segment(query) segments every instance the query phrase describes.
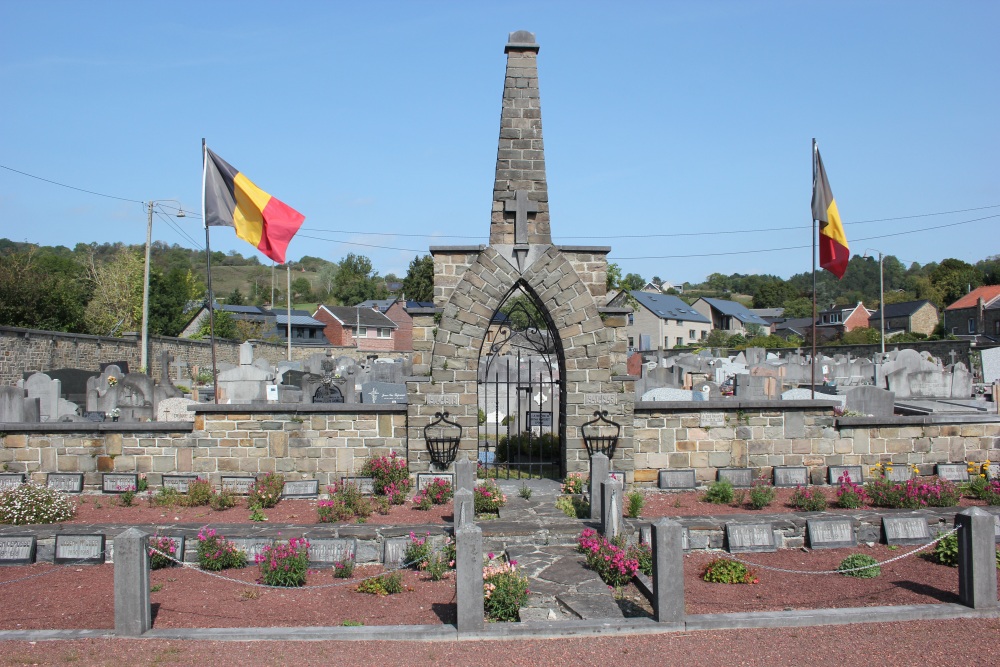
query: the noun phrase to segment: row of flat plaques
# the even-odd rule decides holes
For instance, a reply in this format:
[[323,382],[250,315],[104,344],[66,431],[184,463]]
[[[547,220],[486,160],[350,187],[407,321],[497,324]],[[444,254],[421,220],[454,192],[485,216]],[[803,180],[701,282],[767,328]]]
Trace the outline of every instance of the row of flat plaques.
[[[139,475],[134,473],[103,473],[102,478],[102,492],[110,494],[120,494],[138,488]],[[82,493],[84,484],[84,473],[48,473],[46,486],[67,493]],[[319,494],[319,480],[289,480],[284,482],[282,498],[316,498]],[[257,478],[252,476],[221,476],[221,489],[239,495],[248,495]],[[162,479],[162,487],[182,493],[187,493],[189,484],[197,480],[199,475],[191,474],[163,474]],[[16,487],[26,481],[26,475],[22,473],[0,473],[0,491]],[[417,489],[421,490],[438,478],[453,483],[453,475],[449,473],[419,473],[417,477]],[[373,479],[369,477],[341,477],[341,483],[348,482],[358,485],[363,494],[371,495],[373,491]]]
[[[697,485],[695,469],[659,470],[658,485],[660,489],[675,490],[695,489]],[[809,482],[808,468],[804,466],[775,466],[773,470],[772,482],[775,487],[786,487],[807,486]],[[717,480],[728,480],[735,488],[749,488],[754,480],[754,473],[752,468],[721,468],[717,470]],[[827,472],[827,480],[829,484],[838,484],[842,476],[847,475],[851,481],[859,483],[864,480],[863,467],[859,465],[847,465],[845,466],[829,466]],[[936,473],[939,478],[955,482],[965,482],[969,480],[968,463],[958,464],[936,464]],[[906,482],[913,477],[913,470],[908,464],[893,465],[885,477],[890,481]],[[1000,464],[991,464],[989,476],[992,480],[1000,477]]]

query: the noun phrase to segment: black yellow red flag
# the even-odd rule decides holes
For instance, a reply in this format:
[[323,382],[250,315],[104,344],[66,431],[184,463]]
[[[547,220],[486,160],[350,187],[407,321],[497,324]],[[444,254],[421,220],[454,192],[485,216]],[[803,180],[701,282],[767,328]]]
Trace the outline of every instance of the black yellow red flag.
[[819,222],[818,242],[819,246],[820,266],[834,274],[839,279],[844,276],[850,256],[850,252],[835,200],[831,190],[818,148],[814,142],[814,178],[812,204],[813,219]]

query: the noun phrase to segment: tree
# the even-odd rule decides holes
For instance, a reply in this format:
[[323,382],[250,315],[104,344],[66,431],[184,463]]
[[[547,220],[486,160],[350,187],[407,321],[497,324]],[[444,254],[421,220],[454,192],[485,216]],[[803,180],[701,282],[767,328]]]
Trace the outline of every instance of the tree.
[[641,290],[646,284],[645,279],[640,275],[633,273],[629,273],[622,279],[620,287],[625,290],[630,291]]
[[349,253],[339,264],[337,273],[333,281],[332,296],[338,300],[341,305],[353,306],[367,300],[386,298],[387,294],[385,287],[379,278],[377,272],[373,272],[371,261],[365,256]]
[[[230,312],[221,310],[214,310],[214,329],[216,338],[220,338],[230,340],[240,340],[240,336],[237,325],[237,321]],[[203,339],[211,337],[212,325],[212,319],[207,312],[200,322],[198,331],[190,337],[193,339]]]
[[416,257],[411,261],[406,275],[403,280],[403,290],[405,297],[409,300],[425,302],[433,302],[434,288],[433,281],[434,273],[433,258],[429,254],[422,257]]
[[616,263],[611,263],[607,265],[606,276],[606,289],[609,291],[619,289],[622,277],[622,271],[620,266]]
[[245,305],[246,301],[245,298],[238,288],[235,288],[231,294],[226,298],[226,303],[230,305]]
[[940,307],[945,307],[959,299],[970,290],[982,285],[982,277],[979,271],[973,266],[961,260],[950,258],[942,261],[931,273],[929,277],[931,281],[940,292],[942,301],[936,305]]
[[144,271],[144,259],[137,250],[120,246],[107,260],[98,263],[95,252],[90,255],[88,265],[89,278],[93,288],[93,297],[87,305],[84,316],[89,333],[99,335],[117,335],[126,331],[138,331],[141,323]]
[[84,330],[84,309],[90,295],[85,268],[70,254],[48,252],[34,245],[10,245],[0,252],[0,325],[63,331],[80,332]]
[[308,279],[304,277],[299,277],[291,282],[291,287],[293,298],[293,304],[295,301],[304,302],[308,302],[313,300],[313,296],[312,287]]
[[879,330],[866,327],[859,327],[847,332],[843,333],[839,341],[840,344],[876,344],[880,342],[881,338]]
[[704,341],[704,345],[707,347],[727,347],[730,336],[730,334],[724,330],[720,329],[713,329]]
[[151,271],[149,297],[149,331],[153,334],[169,336],[178,336],[189,319],[187,307],[190,302],[203,296],[204,292],[200,289],[200,285],[190,269],[173,268],[165,275],[159,270]]

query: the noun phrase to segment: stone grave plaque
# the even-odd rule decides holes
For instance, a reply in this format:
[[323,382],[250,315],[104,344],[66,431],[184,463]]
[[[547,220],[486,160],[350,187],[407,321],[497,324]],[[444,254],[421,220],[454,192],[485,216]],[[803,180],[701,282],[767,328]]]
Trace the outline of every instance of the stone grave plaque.
[[138,474],[130,473],[106,473],[102,475],[102,493],[119,494],[137,490],[138,486]]
[[771,523],[736,523],[730,522],[725,524],[728,548],[731,553],[754,552],[772,552],[777,550]]
[[426,405],[447,406],[459,406],[459,394],[428,394],[426,397]]
[[701,412],[699,425],[703,428],[708,427],[722,427],[726,425],[725,413],[720,412]]
[[103,564],[105,560],[105,534],[79,534],[77,535],[56,535],[54,562],[58,564]]
[[357,540],[353,538],[334,538],[332,539],[316,539],[310,540],[309,555],[309,565],[315,567],[326,566],[330,567],[339,562],[344,562],[357,557]]
[[677,470],[660,470],[658,478],[658,488],[672,490],[681,489],[686,490],[696,488],[697,483],[694,469],[681,469]]
[[10,490],[19,486],[25,482],[26,477],[24,473],[0,473],[0,491]]
[[610,471],[609,476],[612,480],[616,481],[621,484],[623,489],[625,485],[625,473],[621,471]]
[[913,478],[914,474],[911,466],[907,464],[899,464],[897,465],[891,465],[891,469],[886,469],[885,474],[885,478],[887,481],[898,482],[906,482]]
[[848,473],[852,482],[859,484],[863,483],[863,473],[862,466],[858,465],[834,465],[828,467],[828,483],[832,485],[838,485],[840,477],[845,473]]
[[248,495],[250,490],[256,481],[256,477],[238,476],[221,476],[221,486],[222,490],[230,492],[237,495]]
[[162,477],[162,488],[171,489],[179,493],[188,493],[189,485],[197,480],[199,476],[192,474],[171,474],[173,475],[164,474]]
[[855,547],[857,542],[852,520],[848,518],[838,518],[834,519],[808,519],[807,524],[809,544],[812,549],[844,548]]
[[314,498],[318,497],[319,491],[319,484],[318,480],[290,480],[284,482],[282,493],[282,498]]
[[362,385],[362,402],[368,404],[403,404],[407,403],[407,393],[405,384],[400,384],[384,382],[370,382]]
[[173,539],[174,545],[174,552],[169,552],[169,549],[162,549],[166,554],[180,561],[184,562],[185,541],[185,537],[174,535],[149,535],[149,543],[152,548],[154,537]]
[[436,479],[439,479],[449,483],[454,489],[454,475],[451,473],[418,473],[416,477],[416,490],[421,491],[429,485]]
[[383,563],[386,567],[402,565],[403,559],[407,546],[410,541],[408,537],[390,537],[385,539],[383,553]]
[[717,479],[720,481],[727,480],[736,488],[748,488],[752,486],[753,478],[753,471],[749,468],[719,468],[717,471]]
[[808,468],[804,466],[777,466],[773,468],[773,485],[776,487],[787,487],[808,486]]
[[926,517],[922,515],[914,516],[884,516],[882,520],[885,538],[887,545],[918,545],[930,542],[931,538]]
[[967,464],[963,463],[959,464],[942,464],[940,463],[936,465],[936,472],[939,478],[954,482],[966,482],[969,480]]
[[86,421],[91,422],[104,422],[106,419],[106,413],[103,411],[84,411],[83,416]]
[[360,492],[364,495],[374,495],[374,480],[370,477],[341,477],[341,484],[351,483],[359,487]]
[[[648,524],[640,527],[640,542],[644,544],[651,544],[651,525]],[[682,549],[686,551],[690,549],[690,541],[689,528],[684,527],[682,531]]]
[[254,564],[255,556],[263,553],[265,548],[274,544],[274,540],[270,538],[259,537],[257,538],[227,538],[227,541],[233,543],[236,548],[247,554],[248,562],[250,565]]
[[1000,463],[991,463],[988,467],[987,475],[989,480],[994,480],[1000,478]]
[[31,564],[35,562],[36,548],[36,540],[35,536],[25,536],[9,535],[0,537],[0,565],[10,565]]
[[48,473],[46,481],[47,487],[53,489],[67,493],[82,493],[83,489],[84,477],[83,473]]

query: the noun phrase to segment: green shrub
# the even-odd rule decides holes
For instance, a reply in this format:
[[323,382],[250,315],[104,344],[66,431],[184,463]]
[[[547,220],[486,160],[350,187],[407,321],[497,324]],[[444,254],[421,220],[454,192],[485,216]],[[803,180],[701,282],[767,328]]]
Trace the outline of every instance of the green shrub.
[[548,461],[555,460],[559,454],[560,441],[553,433],[547,433],[537,436],[528,432],[508,436],[503,434],[498,441],[495,453],[497,462],[516,462],[529,459],[537,461]]
[[256,505],[263,509],[267,509],[275,507],[281,499],[284,482],[283,475],[269,472],[262,478],[256,480],[249,490],[248,501],[249,505]]
[[491,621],[508,622],[514,622],[519,620],[519,609],[527,602],[528,592],[528,577],[518,570],[516,561],[508,561],[504,559],[494,560],[494,556],[491,552],[489,559],[483,570],[484,604],[486,617]]
[[702,578],[705,582],[731,584],[756,584],[760,580],[755,576],[755,572],[747,568],[743,563],[725,558],[717,558],[707,564],[702,573]]
[[957,533],[951,533],[938,541],[933,551],[928,554],[928,558],[934,562],[951,567],[957,567],[958,563],[958,537]]
[[590,503],[578,496],[559,496],[555,503],[556,508],[564,512],[569,518],[586,519],[590,517]]
[[818,488],[807,488],[799,486],[795,490],[790,499],[790,504],[797,509],[801,511],[823,511],[827,509],[827,499],[824,493]]
[[184,504],[184,496],[175,489],[161,486],[157,492],[149,497],[149,501],[150,505],[161,507],[173,507],[179,505]]
[[244,568],[247,564],[247,554],[236,547],[233,543],[228,541],[222,536],[217,534],[215,530],[210,528],[202,528],[198,534],[199,542],[197,552],[200,567],[205,570],[216,571],[233,568]]
[[417,536],[411,531],[409,536],[410,538],[405,549],[403,557],[403,565],[417,569],[422,569],[426,564],[432,553],[432,548],[427,536],[422,538]]
[[499,514],[499,510],[506,502],[506,496],[500,491],[498,486],[493,481],[488,481],[474,487],[474,510],[477,515],[484,514]]
[[[410,485],[410,479],[406,459],[398,456],[393,451],[390,456],[373,456],[368,458],[363,465],[361,475],[373,478],[373,487],[376,494],[390,497],[390,500],[396,504],[402,504]],[[399,496],[398,503],[395,499]]]
[[219,492],[212,495],[209,501],[209,506],[216,511],[221,511],[232,508],[236,505],[236,498],[233,493],[225,489],[224,489]]
[[947,480],[939,479],[929,482],[914,478],[902,483],[894,483],[877,476],[865,484],[865,490],[873,506],[906,509],[919,509],[923,507],[951,507],[957,505],[960,497],[957,487]]
[[857,553],[849,556],[842,560],[837,569],[844,575],[859,578],[875,578],[881,575],[881,570],[876,559],[869,555]]
[[640,515],[645,503],[645,497],[643,493],[637,490],[633,490],[626,495],[626,515],[630,518],[639,518]]
[[65,494],[29,481],[11,489],[0,493],[0,523],[17,525],[57,523],[71,519],[75,513],[75,506]]
[[403,591],[402,576],[400,572],[396,571],[391,573],[386,573],[367,578],[361,581],[357,588],[358,592],[383,596],[396,594]]
[[565,479],[561,486],[561,492],[564,494],[582,494],[586,493],[589,481],[589,477],[581,473],[570,473]]
[[996,479],[990,480],[986,478],[985,473],[973,473],[970,477],[969,482],[963,486],[962,491],[963,495],[984,501],[989,505],[1000,505],[1000,480]]
[[633,559],[638,561],[639,571],[647,576],[652,576],[652,566],[653,562],[652,555],[652,550],[650,544],[631,544],[627,549],[627,558]]
[[353,556],[343,561],[334,562],[334,577],[339,578],[350,578],[354,572],[355,562]]
[[177,544],[175,540],[169,537],[155,535],[150,537],[148,543],[149,547],[150,567],[152,570],[175,566],[175,562],[171,557],[175,558],[179,560],[183,560],[183,554],[177,554]]
[[774,487],[769,483],[765,481],[759,481],[752,486],[749,493],[751,509],[760,510],[766,508],[774,501],[776,493]]
[[188,488],[186,504],[191,507],[204,506],[209,505],[214,494],[214,490],[211,484],[208,480],[199,477],[196,481],[189,483]]
[[732,484],[727,480],[718,480],[710,485],[705,494],[703,500],[715,504],[728,504],[733,501],[734,491]]
[[296,587],[305,585],[308,566],[308,556],[309,542],[304,538],[290,538],[289,544],[279,544],[266,546],[263,551],[255,556],[255,561],[260,569],[262,582],[268,586]]
[[446,556],[439,553],[432,553],[422,568],[432,581],[438,581],[442,580],[451,568],[450,563]]

